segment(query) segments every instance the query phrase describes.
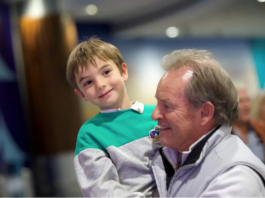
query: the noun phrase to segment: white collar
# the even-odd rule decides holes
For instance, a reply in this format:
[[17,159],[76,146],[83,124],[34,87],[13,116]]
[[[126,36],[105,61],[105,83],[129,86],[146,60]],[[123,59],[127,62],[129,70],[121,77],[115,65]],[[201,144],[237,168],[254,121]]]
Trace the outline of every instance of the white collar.
[[[140,113],[141,114],[143,113],[144,109],[144,104],[140,102],[136,101],[133,101],[132,104],[131,109],[132,109]],[[122,111],[121,108],[115,108],[113,109],[101,110],[101,113],[110,113],[115,112]]]

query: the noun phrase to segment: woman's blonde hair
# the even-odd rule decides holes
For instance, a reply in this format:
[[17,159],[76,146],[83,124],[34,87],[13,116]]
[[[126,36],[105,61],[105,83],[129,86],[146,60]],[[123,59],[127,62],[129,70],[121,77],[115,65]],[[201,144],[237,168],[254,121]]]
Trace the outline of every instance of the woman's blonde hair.
[[259,92],[255,97],[251,99],[251,118],[255,120],[259,119],[263,119],[260,116],[260,110],[263,103],[265,103],[265,92],[263,91],[261,92]]

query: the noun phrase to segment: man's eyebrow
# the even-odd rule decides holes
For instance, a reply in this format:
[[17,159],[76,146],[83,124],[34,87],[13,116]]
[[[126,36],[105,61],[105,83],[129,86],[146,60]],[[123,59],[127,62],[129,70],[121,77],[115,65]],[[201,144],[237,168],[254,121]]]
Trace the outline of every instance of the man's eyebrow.
[[163,99],[160,100],[165,103],[169,103],[171,101],[167,98]]
[[155,97],[156,99],[166,103],[168,103],[170,100],[167,98],[162,99],[164,98],[161,99],[158,99],[156,95]]
[[165,103],[169,103],[171,101],[168,99],[162,99],[161,101]]

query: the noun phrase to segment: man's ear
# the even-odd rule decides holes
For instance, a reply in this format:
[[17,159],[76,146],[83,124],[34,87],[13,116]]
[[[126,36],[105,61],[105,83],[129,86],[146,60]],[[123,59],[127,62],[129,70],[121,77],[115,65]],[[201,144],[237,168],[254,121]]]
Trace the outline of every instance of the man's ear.
[[75,93],[83,99],[83,100],[87,101],[87,100],[83,94],[83,93],[76,89],[74,89]]
[[214,115],[215,109],[214,105],[210,102],[206,102],[202,104],[201,109],[201,124],[202,126],[207,124],[208,123],[212,120]]
[[122,63],[121,67],[122,65],[122,76],[125,82],[126,81],[128,80],[128,72],[126,63]]

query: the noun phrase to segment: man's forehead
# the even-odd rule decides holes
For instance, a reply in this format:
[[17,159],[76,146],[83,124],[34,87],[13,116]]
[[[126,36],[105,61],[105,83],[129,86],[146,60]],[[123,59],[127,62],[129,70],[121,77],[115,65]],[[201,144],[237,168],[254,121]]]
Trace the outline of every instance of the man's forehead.
[[166,103],[170,103],[172,100],[170,96],[171,95],[166,92],[164,92],[160,91],[162,92],[157,91],[156,94],[156,96],[155,96],[158,101],[161,101]]
[[165,81],[161,80],[163,81],[159,82],[156,93],[156,98],[159,100],[168,101],[168,102],[172,100],[175,97],[182,98],[184,94],[185,86],[185,84],[174,81],[167,80]]
[[191,70],[189,69],[183,74],[182,79],[186,81],[190,80],[193,75],[194,72]]
[[167,71],[163,76],[159,82],[158,87],[158,88],[163,89],[164,89],[165,92],[168,89],[181,89],[185,87],[188,82],[189,82],[193,75],[193,71],[188,69],[180,71],[174,70]]
[[173,69],[168,71],[163,75],[162,79],[166,79],[166,78],[170,77],[175,79],[180,78],[186,81],[191,79],[191,78],[193,75],[194,71],[190,68],[186,67],[183,67],[175,70]]

